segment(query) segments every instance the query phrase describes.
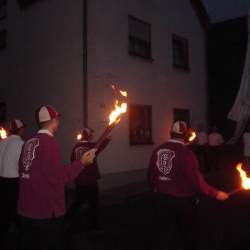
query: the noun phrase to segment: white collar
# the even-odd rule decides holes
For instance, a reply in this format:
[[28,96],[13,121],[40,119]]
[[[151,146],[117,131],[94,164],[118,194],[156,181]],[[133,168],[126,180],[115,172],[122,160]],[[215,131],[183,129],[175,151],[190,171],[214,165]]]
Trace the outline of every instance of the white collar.
[[51,136],[53,136],[53,135],[49,130],[45,129],[41,129],[36,133],[41,134],[47,134]]
[[179,140],[173,139],[169,139],[168,142],[178,143],[184,145],[185,143]]

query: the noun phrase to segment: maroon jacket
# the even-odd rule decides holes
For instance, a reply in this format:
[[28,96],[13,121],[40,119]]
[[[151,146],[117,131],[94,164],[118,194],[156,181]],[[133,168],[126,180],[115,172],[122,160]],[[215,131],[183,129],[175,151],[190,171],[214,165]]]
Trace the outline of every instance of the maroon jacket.
[[23,216],[35,219],[47,219],[64,215],[65,211],[65,201],[64,188],[66,183],[74,179],[84,168],[83,164],[79,161],[75,161],[69,166],[63,166],[61,154],[59,145],[53,136],[43,132],[44,133],[38,133],[24,144],[20,158],[20,186],[17,213]]
[[[95,184],[100,177],[100,174],[98,166],[97,157],[96,157],[91,165],[83,171],[80,174],[76,179],[76,184],[80,186],[84,185],[88,185]],[[84,152],[88,151],[90,149],[94,148],[96,143],[87,141],[79,141],[74,147],[72,151],[71,158],[71,162],[80,159],[80,158]],[[96,154],[98,155],[107,145],[110,141],[109,139],[106,139],[101,145],[98,150]]]
[[182,143],[176,140],[171,140],[161,145],[155,149],[152,155],[148,172],[148,177],[151,188],[157,192],[163,193],[171,195],[178,197],[183,197],[194,196],[198,192],[214,197],[216,197],[218,191],[206,183],[199,170],[198,162],[193,152],[189,149]]

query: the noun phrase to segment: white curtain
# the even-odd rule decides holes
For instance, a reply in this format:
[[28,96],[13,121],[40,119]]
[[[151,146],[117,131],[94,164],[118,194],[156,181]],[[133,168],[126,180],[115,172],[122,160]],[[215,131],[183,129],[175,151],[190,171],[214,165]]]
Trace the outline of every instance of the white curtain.
[[236,128],[232,137],[229,141],[229,143],[235,143],[242,134],[244,131],[246,124],[249,119],[250,115],[250,34],[250,17],[248,14],[248,32],[247,53],[245,59],[245,63],[241,81],[240,87],[235,100],[232,108],[228,114],[228,119],[230,119],[237,122],[237,124]]

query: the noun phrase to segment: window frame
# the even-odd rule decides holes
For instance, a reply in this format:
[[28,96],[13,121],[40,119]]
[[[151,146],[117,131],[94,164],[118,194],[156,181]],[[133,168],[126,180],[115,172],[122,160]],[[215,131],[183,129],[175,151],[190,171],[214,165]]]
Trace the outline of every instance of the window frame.
[[[152,45],[151,28],[151,24],[135,17],[131,15],[128,15],[128,53],[129,55],[138,57],[152,61]],[[149,40],[147,41],[132,35],[130,31],[130,20],[133,20],[144,25],[147,25],[149,30],[149,35],[148,33]],[[141,46],[141,48],[146,48],[145,53],[138,53],[134,47],[139,44],[143,44],[146,46]],[[134,49],[131,49],[132,48]]]
[[[187,71],[190,71],[190,66],[189,47],[189,43],[188,39],[176,34],[172,34],[172,59],[173,65],[175,68]],[[177,56],[175,50],[176,52],[177,43],[180,43],[178,44],[179,48],[179,58],[181,53],[181,59],[182,63],[178,62]],[[181,50],[183,51],[180,51]]]
[[[129,104],[129,144],[132,146],[148,145],[152,145],[153,143],[152,117],[152,105],[133,104]],[[149,119],[147,122],[149,126],[147,129],[149,130],[149,138],[147,139],[146,137],[142,138],[136,138],[133,133],[134,129],[133,122],[134,117],[132,117],[132,109],[135,108],[141,109],[146,108],[148,113],[148,115],[147,119]],[[144,123],[142,129],[144,130],[144,134],[146,128],[145,123]],[[142,135],[145,136],[145,135],[146,134]],[[143,124],[143,121],[142,122]]]

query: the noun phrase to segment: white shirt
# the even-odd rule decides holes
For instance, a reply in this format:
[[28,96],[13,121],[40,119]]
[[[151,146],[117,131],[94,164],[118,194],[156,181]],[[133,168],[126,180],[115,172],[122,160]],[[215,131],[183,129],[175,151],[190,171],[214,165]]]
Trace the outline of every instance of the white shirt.
[[243,134],[244,151],[244,156],[248,156],[249,158],[250,154],[250,133],[248,132]]
[[0,176],[6,178],[15,178],[19,177],[19,160],[22,148],[24,142],[19,135],[10,135],[9,137],[5,139],[0,142]]
[[212,146],[218,146],[224,143],[224,139],[223,139],[222,135],[217,132],[212,132],[214,133],[209,134],[208,139],[209,145]]

